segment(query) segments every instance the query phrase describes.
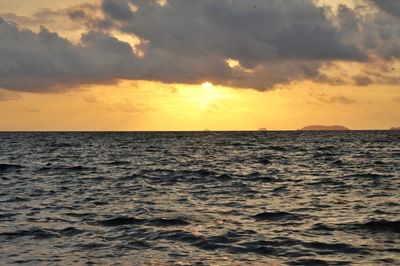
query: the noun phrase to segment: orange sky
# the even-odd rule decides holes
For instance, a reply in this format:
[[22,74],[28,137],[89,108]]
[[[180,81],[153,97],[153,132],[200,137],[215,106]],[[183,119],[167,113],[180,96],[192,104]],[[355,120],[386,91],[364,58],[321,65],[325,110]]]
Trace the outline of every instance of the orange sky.
[[49,94],[22,93],[16,94],[3,91],[0,93],[9,94],[10,100],[0,102],[0,130],[202,130],[206,129],[219,130],[256,130],[263,127],[273,130],[290,130],[313,124],[340,124],[355,129],[386,129],[399,124],[400,110],[400,94],[398,88],[373,86],[364,88],[322,86],[308,82],[292,85],[292,88],[283,88],[261,93],[250,89],[235,89],[216,86],[188,85],[176,84],[170,85],[153,82],[139,81],[140,82],[122,81],[118,84],[111,86],[97,86],[87,87],[63,93]]
[[[301,81],[278,85],[273,89],[262,92],[252,89],[232,88],[208,84],[208,80],[203,80],[203,84],[192,85],[184,84],[167,84],[159,82],[145,81],[119,80],[116,84],[102,85],[84,85],[57,92],[43,92],[39,93],[0,89],[0,130],[14,131],[19,130],[79,130],[150,130],[256,130],[261,127],[271,130],[291,130],[314,124],[332,125],[336,124],[343,125],[352,129],[386,129],[400,125],[400,89],[399,85],[372,84],[362,87],[351,84],[333,85],[318,83],[311,81]],[[59,8],[86,1],[81,0],[69,1],[55,1],[31,0],[22,5],[13,0],[1,0],[0,5],[0,13],[10,12],[27,16],[31,15],[41,8]],[[83,29],[62,27],[57,24],[47,25],[51,31],[59,28],[58,34],[75,42]],[[356,74],[364,65],[336,62],[349,72]],[[36,31],[40,25],[25,25]],[[333,74],[336,67],[326,69],[327,73]],[[128,41],[124,35],[120,33],[119,38]],[[393,62],[394,66],[398,67],[398,62]],[[397,69],[395,75],[400,75]]]

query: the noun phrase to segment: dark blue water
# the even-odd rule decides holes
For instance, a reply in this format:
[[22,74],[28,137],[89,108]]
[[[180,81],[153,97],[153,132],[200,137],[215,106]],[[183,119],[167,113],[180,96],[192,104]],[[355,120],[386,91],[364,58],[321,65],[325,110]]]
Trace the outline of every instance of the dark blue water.
[[203,132],[199,133],[0,133],[0,264],[49,265],[260,265],[400,265],[400,134],[396,132],[270,132],[224,133]]

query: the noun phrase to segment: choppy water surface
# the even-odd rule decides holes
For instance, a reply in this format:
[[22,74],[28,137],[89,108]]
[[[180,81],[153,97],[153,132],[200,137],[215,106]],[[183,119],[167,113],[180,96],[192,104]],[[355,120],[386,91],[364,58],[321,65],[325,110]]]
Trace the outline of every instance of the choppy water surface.
[[269,265],[349,265],[400,265],[400,134],[396,132],[282,132],[224,133],[202,132],[198,133],[0,133],[0,264],[55,265],[88,264],[125,265]]

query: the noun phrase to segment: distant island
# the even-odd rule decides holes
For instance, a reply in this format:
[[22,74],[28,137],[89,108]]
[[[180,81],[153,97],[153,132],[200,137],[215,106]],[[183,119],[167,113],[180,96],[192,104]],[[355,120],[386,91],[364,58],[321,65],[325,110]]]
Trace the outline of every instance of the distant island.
[[389,130],[394,131],[400,131],[400,127],[393,127]]
[[267,129],[265,128],[259,128],[258,131],[267,131]]
[[302,131],[346,131],[351,130],[343,126],[337,125],[330,126],[318,125],[310,125],[312,126],[307,126],[297,130]]

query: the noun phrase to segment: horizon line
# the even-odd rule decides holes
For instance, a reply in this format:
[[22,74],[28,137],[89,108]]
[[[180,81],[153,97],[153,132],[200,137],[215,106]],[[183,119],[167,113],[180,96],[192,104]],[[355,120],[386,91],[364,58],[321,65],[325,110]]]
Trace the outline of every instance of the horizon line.
[[227,132],[258,132],[262,133],[273,132],[338,132],[361,131],[398,131],[391,129],[359,129],[337,130],[312,130],[290,129],[263,130],[214,130],[208,129],[206,130],[0,130],[0,133],[181,133],[179,132],[186,133],[184,132],[191,133],[215,133],[222,132],[220,133]]

